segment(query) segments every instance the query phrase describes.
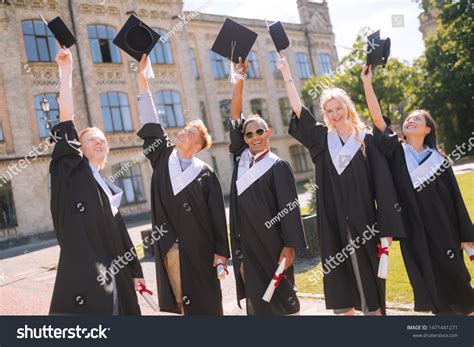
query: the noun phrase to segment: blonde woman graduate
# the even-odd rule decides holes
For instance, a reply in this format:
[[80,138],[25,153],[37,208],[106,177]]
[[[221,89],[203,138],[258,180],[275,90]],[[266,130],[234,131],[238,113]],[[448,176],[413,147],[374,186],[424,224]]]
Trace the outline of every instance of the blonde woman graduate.
[[404,237],[403,225],[398,208],[396,194],[386,160],[376,145],[371,130],[362,123],[356,111],[355,106],[345,91],[339,88],[325,90],[320,98],[321,113],[324,117],[325,124],[319,123],[307,108],[303,106],[295,86],[289,66],[285,56],[281,54],[276,65],[282,73],[293,112],[288,132],[309,150],[316,170],[317,198],[317,212],[324,278],[324,291],[327,309],[332,309],[337,314],[354,315],[356,310],[368,315],[385,315],[385,280],[378,277],[379,258],[382,253],[388,254],[388,247],[382,249],[380,245],[381,239],[391,245],[393,238]]

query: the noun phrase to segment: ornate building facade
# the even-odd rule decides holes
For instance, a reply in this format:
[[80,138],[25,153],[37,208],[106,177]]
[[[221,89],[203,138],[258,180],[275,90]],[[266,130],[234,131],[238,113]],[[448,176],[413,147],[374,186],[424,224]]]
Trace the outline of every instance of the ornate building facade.
[[[149,81],[162,123],[166,125],[171,137],[189,120],[200,118],[208,126],[214,142],[212,149],[198,155],[217,170],[225,195],[229,192],[232,164],[228,149],[228,118],[233,87],[227,80],[228,66],[226,61],[211,53],[210,48],[226,16],[183,11],[183,0],[68,0],[8,0],[0,3],[0,242],[51,231],[49,167],[51,145],[47,140],[49,133],[48,125],[58,122],[58,107],[56,99],[60,77],[54,59],[56,51],[54,38],[40,18],[40,14],[48,20],[59,15],[75,33],[79,43],[71,48],[74,61],[74,90],[77,129],[94,126],[104,129],[111,148],[103,176],[108,177],[120,172],[116,181],[125,191],[122,215],[132,215],[150,211],[150,164],[140,156],[142,148],[136,133],[140,128],[137,106],[137,63],[113,45],[112,40],[130,14],[134,13],[168,39],[157,45],[151,55],[155,78]],[[274,131],[271,144],[275,152],[291,163],[298,181],[304,181],[313,176],[313,167],[308,152],[287,134],[290,108],[282,78],[275,66],[276,52],[263,20],[234,18],[260,35],[248,58],[250,66],[245,88],[243,114],[258,113],[268,121]],[[319,3],[299,0],[295,3],[299,11],[301,24],[283,23],[292,44],[286,53],[298,87],[313,74],[329,73],[337,66],[337,53],[326,1]],[[42,105],[47,99],[50,112],[44,112]]]

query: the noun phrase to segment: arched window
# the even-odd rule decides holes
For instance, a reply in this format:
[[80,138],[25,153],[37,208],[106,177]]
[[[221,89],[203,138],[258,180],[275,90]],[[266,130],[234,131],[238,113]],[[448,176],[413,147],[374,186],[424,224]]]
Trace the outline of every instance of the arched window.
[[171,128],[184,126],[184,121],[183,110],[181,102],[179,93],[174,91],[166,90],[164,91],[160,91],[156,93],[157,105],[158,112],[160,120],[165,127],[171,127]]
[[290,123],[291,116],[292,112],[291,105],[289,101],[288,97],[283,97],[278,100],[282,119],[284,125],[289,125]]
[[261,116],[267,123],[269,127],[271,126],[270,121],[269,114],[266,101],[267,100],[259,98],[257,99],[253,99],[250,101],[251,107],[251,111],[253,114],[257,114]]
[[227,77],[229,73],[229,64],[227,60],[221,56],[212,51],[209,51],[209,55],[211,62],[212,69],[214,78],[217,79],[223,79]]
[[319,56],[320,74],[331,74],[332,70],[331,64],[331,60],[329,54],[325,53],[320,53]]
[[[50,136],[50,129],[56,125],[59,121],[59,106],[57,100],[58,94],[54,93],[48,93],[35,96],[34,99],[35,111],[39,132],[40,137],[43,138]],[[50,107],[50,111],[46,113],[42,110],[41,106],[41,102],[43,98],[47,99],[49,103]]]
[[118,47],[113,44],[113,40],[116,35],[116,31],[114,27],[103,25],[97,25],[93,24],[88,26],[88,33],[92,55],[93,63],[121,63],[121,58],[120,53]]
[[271,51],[273,52],[268,53],[268,56],[272,72],[274,78],[282,79],[283,78],[281,73],[278,69],[276,65],[277,63],[277,52],[275,51]]
[[162,36],[164,42],[160,39],[150,53],[150,60],[152,64],[174,64],[171,48],[170,41],[168,40],[164,40],[166,36],[167,32],[162,29],[154,28],[155,31]]
[[296,61],[297,65],[298,75],[300,79],[306,79],[310,78],[312,74],[308,55],[304,53],[297,53],[296,56]]
[[100,94],[100,102],[104,124],[104,128],[106,132],[124,132],[133,130],[131,119],[128,99],[128,95],[124,93],[114,92],[108,92],[106,93]]
[[251,51],[248,56],[248,69],[247,74],[249,78],[261,78],[260,73],[258,60],[257,55],[255,51]]
[[27,55],[28,61],[33,62],[54,62],[57,51],[55,38],[49,29],[42,20],[26,20],[22,22],[22,27],[25,47]]
[[309,152],[301,145],[294,145],[289,148],[290,150],[290,155],[292,160],[293,168],[296,173],[303,172],[305,172],[311,170],[311,160],[309,156]]

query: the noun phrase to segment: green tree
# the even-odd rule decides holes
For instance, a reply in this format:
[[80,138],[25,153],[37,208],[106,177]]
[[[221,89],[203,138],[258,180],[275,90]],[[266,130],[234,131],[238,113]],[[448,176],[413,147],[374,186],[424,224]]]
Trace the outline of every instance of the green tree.
[[425,1],[421,4],[425,12],[439,13],[438,18],[439,23],[435,31],[427,36],[425,43],[426,47],[424,57],[419,61],[424,73],[423,81],[416,87],[417,103],[420,107],[430,110],[438,125],[440,140],[445,143],[447,149],[452,150],[456,144],[464,143],[473,135],[474,127],[473,87],[474,75],[473,57],[474,53],[474,36],[472,32],[474,12],[471,0],[461,0],[454,3],[450,1]]
[[[362,117],[369,118],[362,82],[360,78],[360,74],[366,58],[366,38],[372,31],[367,28],[363,28],[358,35],[356,41],[352,47],[351,53],[345,56],[341,61],[338,67],[332,75],[314,76],[303,85],[303,98],[306,105],[310,105],[314,99],[319,99],[323,89],[335,86],[342,88],[348,92],[355,104],[358,112]],[[385,68],[377,67],[374,72],[373,83],[384,115],[393,120],[400,120],[406,106],[414,104],[414,98],[413,94],[414,86],[411,82],[420,73],[418,68],[413,67],[402,61],[396,58],[391,58]]]

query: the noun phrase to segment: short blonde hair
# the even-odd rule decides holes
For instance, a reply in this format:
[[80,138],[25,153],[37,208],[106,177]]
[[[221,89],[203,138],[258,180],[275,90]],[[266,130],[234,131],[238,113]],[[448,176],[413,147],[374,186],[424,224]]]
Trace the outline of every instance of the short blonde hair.
[[90,132],[94,132],[96,131],[101,133],[105,136],[104,132],[100,129],[96,127],[88,127],[84,129],[82,129],[79,133],[79,141],[81,141],[81,138],[86,134]]
[[202,149],[208,149],[211,147],[212,143],[212,139],[208,132],[208,131],[202,120],[197,119],[190,122],[186,124],[186,127],[192,126],[198,130],[200,135],[200,142]]

